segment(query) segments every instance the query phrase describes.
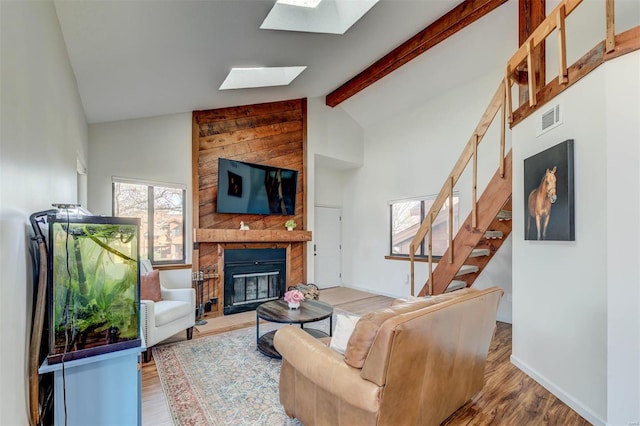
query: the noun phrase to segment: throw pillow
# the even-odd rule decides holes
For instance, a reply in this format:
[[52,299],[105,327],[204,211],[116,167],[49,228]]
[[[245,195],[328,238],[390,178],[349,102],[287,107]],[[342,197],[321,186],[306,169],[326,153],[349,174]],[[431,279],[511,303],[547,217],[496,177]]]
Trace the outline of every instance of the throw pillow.
[[144,274],[140,274],[140,300],[151,300],[155,302],[162,300],[159,276],[159,270],[152,270],[151,272]]
[[331,339],[330,346],[331,349],[341,354],[344,354],[346,350],[347,344],[356,325],[359,319],[359,316],[337,314],[336,326]]

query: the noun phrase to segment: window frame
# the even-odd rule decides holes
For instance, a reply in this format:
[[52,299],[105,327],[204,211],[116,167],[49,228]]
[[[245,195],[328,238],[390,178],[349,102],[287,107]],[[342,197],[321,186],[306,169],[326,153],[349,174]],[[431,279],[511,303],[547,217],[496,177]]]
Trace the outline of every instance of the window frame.
[[[393,209],[395,204],[410,202],[420,202],[420,217],[419,224],[423,223],[430,209],[426,209],[426,203],[430,201],[432,205],[437,198],[437,194],[433,195],[429,195],[402,199],[394,200],[388,202],[389,208],[389,246],[388,251],[389,253],[388,258],[409,258],[411,254],[397,253],[393,253]],[[460,225],[459,217],[460,211],[460,196],[458,191],[453,192],[453,199],[457,201],[457,210],[454,215],[453,236],[459,231]],[[426,246],[426,239],[422,239],[419,248],[413,257],[419,259],[424,259],[428,258]],[[447,211],[447,216],[446,220],[447,224],[446,229],[448,234],[449,227],[448,224],[448,209],[446,202],[439,214]],[[443,255],[437,255],[433,254],[433,259],[440,259]],[[415,233],[412,235],[415,237]],[[456,204],[454,200],[454,205]]]
[[[137,179],[117,177],[112,177],[112,215],[116,217],[116,185],[121,184],[138,185],[147,187],[147,243],[148,251],[147,256],[153,266],[178,265],[182,265],[186,264],[187,238],[186,232],[187,208],[187,189],[186,185]],[[155,201],[154,192],[155,188],[181,189],[182,195],[182,259],[160,260],[155,260],[154,255],[155,243],[154,245],[155,225]]]

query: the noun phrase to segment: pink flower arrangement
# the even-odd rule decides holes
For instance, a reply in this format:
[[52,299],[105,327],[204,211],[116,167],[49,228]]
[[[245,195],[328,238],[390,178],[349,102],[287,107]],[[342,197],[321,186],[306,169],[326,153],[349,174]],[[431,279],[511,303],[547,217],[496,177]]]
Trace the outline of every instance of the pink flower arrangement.
[[289,302],[298,303],[304,300],[304,294],[299,290],[295,289],[287,291],[284,295],[284,301]]

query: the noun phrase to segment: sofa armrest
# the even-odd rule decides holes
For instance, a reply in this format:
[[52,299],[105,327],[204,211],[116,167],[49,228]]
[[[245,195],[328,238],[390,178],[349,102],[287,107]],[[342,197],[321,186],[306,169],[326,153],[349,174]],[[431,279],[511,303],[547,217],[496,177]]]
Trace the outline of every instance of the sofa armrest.
[[173,289],[169,289],[161,286],[161,291],[162,299],[165,300],[181,301],[189,303],[195,308],[195,291],[193,288]]
[[285,326],[278,330],[274,338],[274,346],[286,361],[290,363],[295,370],[326,391],[336,396],[342,400],[358,408],[374,413],[378,411],[379,407],[380,395],[382,388],[372,382],[362,379],[360,375],[360,370],[347,365],[340,354],[332,350],[300,328],[293,326]]

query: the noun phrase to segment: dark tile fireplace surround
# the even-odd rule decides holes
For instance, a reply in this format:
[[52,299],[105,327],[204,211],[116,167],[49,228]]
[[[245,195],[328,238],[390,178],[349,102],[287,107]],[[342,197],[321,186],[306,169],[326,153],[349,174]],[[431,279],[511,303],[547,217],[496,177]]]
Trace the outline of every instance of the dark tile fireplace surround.
[[253,310],[260,304],[264,302],[281,298],[285,292],[286,282],[286,249],[226,249],[224,255],[224,306],[223,311],[224,315]]

